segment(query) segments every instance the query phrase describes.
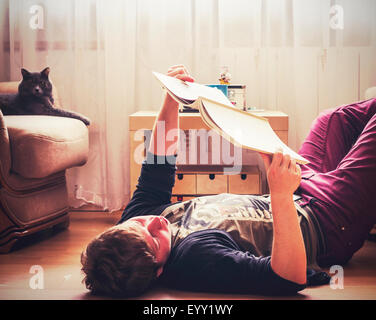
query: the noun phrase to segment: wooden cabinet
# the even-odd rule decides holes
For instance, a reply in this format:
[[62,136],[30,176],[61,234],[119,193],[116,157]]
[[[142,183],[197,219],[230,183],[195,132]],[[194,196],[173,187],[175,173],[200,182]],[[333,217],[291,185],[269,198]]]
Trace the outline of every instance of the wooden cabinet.
[[[177,174],[173,191],[172,201],[178,200],[183,201],[197,196],[224,193],[249,194],[261,194],[262,190],[260,169],[256,166],[252,166],[244,164],[238,168],[236,174],[225,174],[224,168],[229,164],[223,165],[211,157],[221,146],[215,145],[213,137],[207,140],[208,145],[201,148],[198,146],[197,158],[199,161],[192,164],[186,162],[177,164]],[[141,165],[146,153],[146,149],[158,111],[139,111],[129,116],[130,144],[130,190],[132,195],[135,189],[138,179],[140,173]],[[187,145],[194,145],[194,141],[188,139],[189,132],[197,132],[201,133],[210,130],[203,121],[199,113],[181,113],[179,116],[179,127],[184,133],[184,140]],[[284,143],[288,145],[288,116],[282,112],[276,111],[263,111],[254,114],[267,118],[272,128]],[[178,152],[184,155],[184,161],[190,158],[196,158],[187,152]],[[199,162],[206,157],[209,161],[204,164]],[[241,151],[245,153],[250,151],[245,149]],[[203,140],[197,140],[199,145]]]

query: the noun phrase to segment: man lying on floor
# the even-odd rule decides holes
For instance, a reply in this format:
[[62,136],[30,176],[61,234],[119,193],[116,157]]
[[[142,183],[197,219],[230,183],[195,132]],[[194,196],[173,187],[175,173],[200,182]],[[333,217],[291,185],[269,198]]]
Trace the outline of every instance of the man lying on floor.
[[[322,272],[313,271],[321,267],[346,263],[362,245],[376,220],[375,213],[371,210],[376,190],[376,99],[323,112],[314,123],[299,153],[312,163],[301,166],[278,150],[272,157],[261,154],[265,164],[270,192],[270,196],[220,194],[202,197],[174,204],[170,202],[176,168],[177,139],[170,141],[158,131],[158,125],[154,126],[151,142],[146,159],[143,163],[137,187],[118,224],[99,235],[91,241],[81,256],[86,287],[94,293],[115,296],[138,296],[157,282],[176,289],[211,292],[276,295],[294,294],[312,284],[328,284],[329,276]],[[178,128],[178,105],[167,93],[157,121],[164,121],[166,133]],[[193,81],[183,65],[170,68],[167,74],[185,81]],[[158,147],[162,140],[164,147],[162,151]]]

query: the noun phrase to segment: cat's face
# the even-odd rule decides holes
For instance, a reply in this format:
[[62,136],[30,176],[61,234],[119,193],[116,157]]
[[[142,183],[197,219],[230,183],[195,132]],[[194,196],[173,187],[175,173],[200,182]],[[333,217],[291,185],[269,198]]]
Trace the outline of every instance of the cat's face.
[[43,70],[44,71],[33,73],[30,72],[25,69],[21,69],[21,71],[23,78],[19,86],[19,94],[23,96],[29,96],[40,97],[45,96],[52,97],[52,85],[48,77],[50,69],[48,67]]

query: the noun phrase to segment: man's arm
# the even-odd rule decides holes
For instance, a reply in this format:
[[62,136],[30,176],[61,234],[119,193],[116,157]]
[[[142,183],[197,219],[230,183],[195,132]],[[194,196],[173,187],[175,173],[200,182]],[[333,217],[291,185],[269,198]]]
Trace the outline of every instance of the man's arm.
[[305,246],[296,210],[293,199],[293,194],[300,184],[301,174],[300,167],[296,164],[295,160],[291,160],[290,155],[283,155],[282,151],[278,151],[274,154],[272,162],[268,156],[261,154],[265,164],[271,197],[271,205],[273,217],[273,243],[271,261],[271,267],[275,273],[284,278],[299,284],[306,284],[306,270],[307,266]]
[[[171,156],[177,154],[178,136],[178,118],[178,103],[168,94],[166,94],[163,105],[155,122],[150,143],[149,150],[150,153],[160,156]],[[167,76],[175,77],[181,80],[193,82],[194,80],[188,73],[186,69],[183,65],[172,66],[168,71]],[[173,140],[168,136],[173,137]]]
[[[167,206],[171,204],[171,192],[174,184],[176,167],[175,167],[178,139],[178,103],[167,93],[153,128],[152,136],[146,159],[142,165],[141,172],[136,189],[130,201],[125,208],[119,223],[121,223],[130,218],[142,215],[159,215]],[[189,76],[184,66],[179,65],[169,68],[167,75],[186,81],[193,81],[193,78]],[[172,134],[173,138],[169,138]]]
[[[178,134],[177,134],[179,118],[178,117],[178,103],[167,93],[165,96],[163,105],[158,115],[154,125],[150,142],[149,148],[149,152],[156,155],[161,156],[174,156],[177,152]],[[173,135],[173,139],[167,139],[168,134]]]

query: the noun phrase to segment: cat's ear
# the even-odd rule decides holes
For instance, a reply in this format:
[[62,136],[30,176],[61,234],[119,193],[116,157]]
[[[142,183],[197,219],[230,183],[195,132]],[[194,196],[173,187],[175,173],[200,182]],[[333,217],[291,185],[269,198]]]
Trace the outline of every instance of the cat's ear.
[[48,68],[47,66],[45,69],[41,71],[41,75],[46,78],[48,78],[50,70],[49,66]]
[[26,78],[30,76],[32,74],[30,72],[25,69],[22,68],[21,71],[23,78]]

